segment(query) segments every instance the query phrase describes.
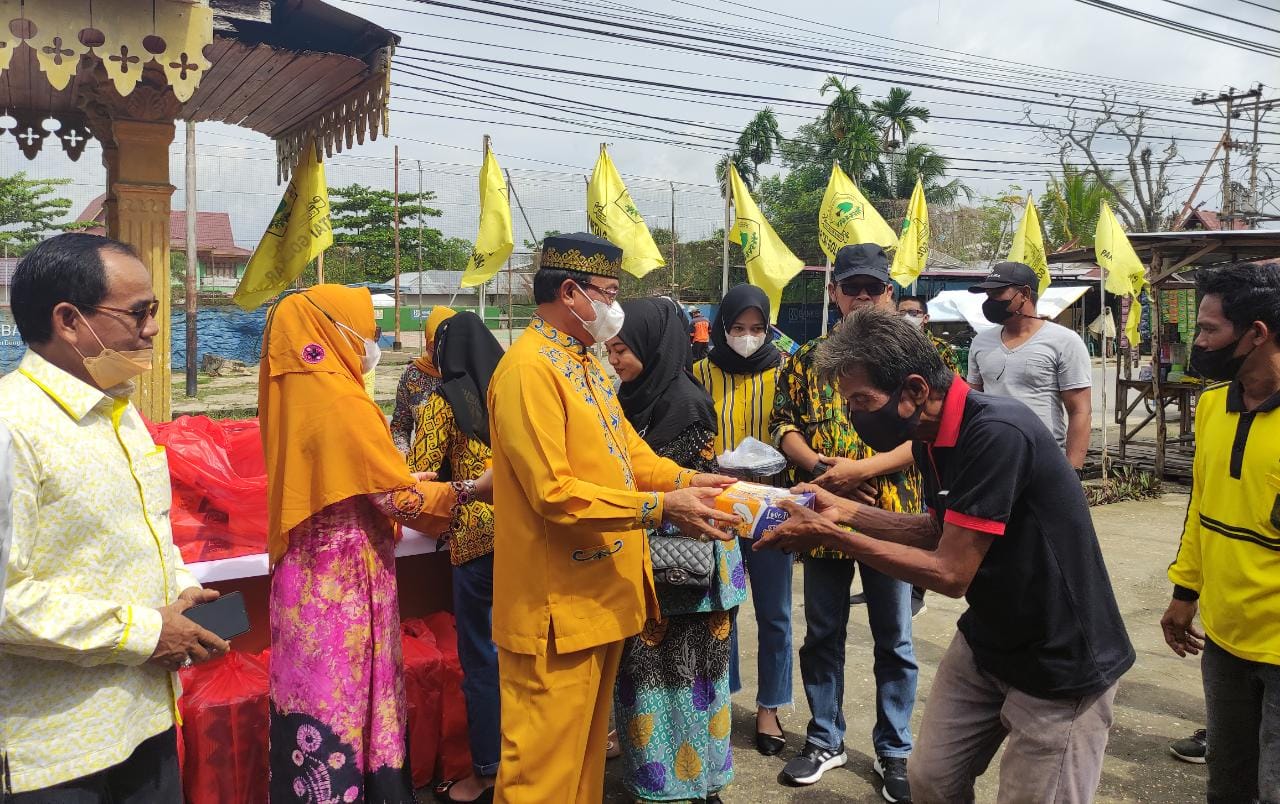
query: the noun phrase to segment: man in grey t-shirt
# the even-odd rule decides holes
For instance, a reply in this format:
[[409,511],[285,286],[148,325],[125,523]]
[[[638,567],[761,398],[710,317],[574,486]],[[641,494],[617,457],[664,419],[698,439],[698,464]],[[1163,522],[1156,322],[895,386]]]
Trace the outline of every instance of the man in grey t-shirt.
[[1074,331],[1036,316],[1039,280],[1033,269],[1019,262],[996,263],[986,280],[970,288],[970,292],[989,295],[982,307],[985,317],[999,326],[977,333],[970,347],[967,380],[977,390],[1018,399],[1033,410],[1062,447],[1074,468],[1083,468],[1090,438],[1092,366],[1085,344]]

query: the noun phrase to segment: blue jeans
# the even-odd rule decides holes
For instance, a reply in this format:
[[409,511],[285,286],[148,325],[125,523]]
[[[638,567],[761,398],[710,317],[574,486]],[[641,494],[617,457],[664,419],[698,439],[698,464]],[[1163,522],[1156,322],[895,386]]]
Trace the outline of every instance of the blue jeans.
[[489,554],[453,568],[453,601],[460,663],[463,673],[462,687],[467,708],[470,746],[476,776],[491,777],[497,775],[501,745],[500,722],[500,702],[497,648],[492,641],[493,555]]
[[[857,565],[852,559],[804,558],[806,636],[799,653],[802,680],[812,716],[807,729],[808,742],[833,750],[842,744],[846,725],[842,709],[844,692],[845,660],[850,588]],[[862,581],[874,643],[877,721],[872,733],[872,742],[877,756],[906,758],[913,748],[909,723],[915,699],[917,676],[911,629],[911,585],[894,579],[862,564]]]
[[[792,639],[791,614],[794,556],[778,550],[752,551],[752,540],[741,540],[739,544],[746,569],[754,608],[758,634],[757,666],[758,684],[757,706],[768,708],[784,707],[792,704]],[[735,607],[730,658],[730,688],[735,693],[741,689],[736,621],[737,611]]]

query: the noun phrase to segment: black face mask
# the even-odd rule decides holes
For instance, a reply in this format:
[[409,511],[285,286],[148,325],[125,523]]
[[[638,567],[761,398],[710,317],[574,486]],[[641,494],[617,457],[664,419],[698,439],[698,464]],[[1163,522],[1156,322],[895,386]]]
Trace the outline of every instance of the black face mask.
[[914,413],[907,419],[902,418],[896,413],[903,389],[901,387],[890,395],[887,403],[879,409],[866,412],[849,412],[849,418],[854,428],[863,442],[877,452],[885,452],[890,451],[911,439],[922,411],[922,407],[917,407]]
[[1019,313],[1009,309],[1010,304],[1014,299],[1005,300],[993,299],[988,298],[982,305],[982,311],[986,319],[996,325],[1002,325],[1014,317]]
[[1237,356],[1233,354],[1243,338],[1243,335],[1228,345],[1220,349],[1208,350],[1194,345],[1191,351],[1190,362],[1192,368],[1204,379],[1215,381],[1229,381],[1236,377],[1248,355]]

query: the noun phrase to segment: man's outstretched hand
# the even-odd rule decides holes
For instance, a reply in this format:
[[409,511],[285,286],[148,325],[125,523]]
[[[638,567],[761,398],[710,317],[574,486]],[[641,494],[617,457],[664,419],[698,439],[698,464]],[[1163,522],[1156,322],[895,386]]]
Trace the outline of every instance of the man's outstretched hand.
[[789,514],[788,519],[771,532],[756,540],[753,550],[776,549],[786,552],[805,552],[818,548],[841,550],[848,547],[849,533],[824,515],[790,500],[781,500],[777,505]]
[[691,485],[698,488],[711,488],[722,490],[738,482],[738,479],[730,476],[710,473],[699,473],[692,478]]
[[688,535],[701,535],[725,541],[731,540],[734,536],[717,528],[714,523],[729,525],[741,523],[740,517],[711,507],[715,499],[721,493],[721,486],[698,487],[697,485],[665,493],[663,507],[663,520]]

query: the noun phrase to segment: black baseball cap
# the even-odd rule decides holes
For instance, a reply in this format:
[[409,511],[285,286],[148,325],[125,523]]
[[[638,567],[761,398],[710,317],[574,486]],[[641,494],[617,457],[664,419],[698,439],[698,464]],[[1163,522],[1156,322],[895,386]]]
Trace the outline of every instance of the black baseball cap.
[[832,281],[838,283],[845,279],[857,276],[866,276],[888,283],[890,262],[883,248],[875,242],[843,246],[837,253],[833,266]]
[[1034,291],[1039,288],[1039,277],[1031,267],[1022,263],[1007,261],[995,264],[986,278],[981,282],[968,288],[970,292],[975,294],[1012,286],[1017,287],[1025,286],[1029,287]]

